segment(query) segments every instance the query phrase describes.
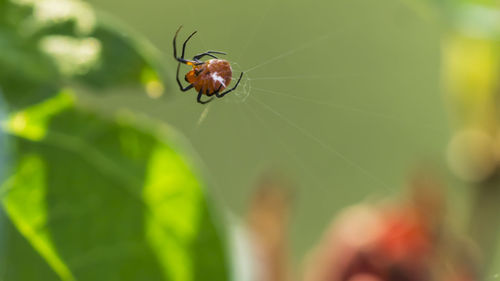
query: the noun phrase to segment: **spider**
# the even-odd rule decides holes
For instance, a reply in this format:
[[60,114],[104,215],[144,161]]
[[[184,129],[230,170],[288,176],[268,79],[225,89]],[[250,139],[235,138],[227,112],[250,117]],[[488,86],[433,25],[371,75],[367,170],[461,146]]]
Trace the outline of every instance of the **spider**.
[[[217,58],[214,54],[219,54],[224,55],[227,53],[216,51],[208,51],[195,55],[191,61],[184,58],[186,45],[187,43],[197,31],[195,31],[183,42],[182,53],[180,57],[177,56],[177,51],[176,40],[179,32],[182,27],[181,25],[176,32],[173,41],[174,56],[178,63],[176,79],[181,91],[187,91],[194,87],[198,93],[197,99],[198,103],[205,104],[213,100],[214,96],[202,102],[202,95],[205,95],[209,97],[214,95],[218,98],[221,98],[237,88],[244,73],[242,72],[235,86],[228,90],[224,91],[230,83],[232,79],[232,70],[230,64],[227,60]],[[192,66],[192,69],[185,76],[185,80],[190,84],[184,88],[179,78],[180,63]],[[207,61],[200,61],[200,59],[205,56],[213,58]]]

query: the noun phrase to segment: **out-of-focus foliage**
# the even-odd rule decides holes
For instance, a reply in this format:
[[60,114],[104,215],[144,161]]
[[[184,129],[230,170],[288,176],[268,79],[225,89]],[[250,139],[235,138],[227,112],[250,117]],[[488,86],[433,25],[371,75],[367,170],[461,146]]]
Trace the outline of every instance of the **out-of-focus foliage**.
[[130,37],[130,32],[105,16],[97,16],[87,3],[76,0],[44,0],[40,1],[22,0],[0,0],[0,81],[9,107],[17,108],[34,103],[54,94],[65,85],[76,82],[97,88],[101,88],[109,86],[143,84],[157,97],[163,90],[162,74],[155,60],[154,50],[145,41]]
[[448,154],[448,158],[451,168],[459,178],[469,182],[479,182],[486,181],[495,175],[498,169],[500,150],[499,144],[500,112],[498,105],[498,89],[500,89],[500,25],[500,10],[497,3],[493,1],[457,1],[453,6],[451,2],[445,6],[448,16],[449,28],[443,37],[442,51],[443,67],[443,81],[454,127],[457,131],[450,144]]
[[499,177],[500,173],[500,112],[499,108],[500,70],[500,7],[497,0],[469,0],[455,1],[447,0],[443,6],[448,28],[443,37],[442,51],[443,67],[443,82],[455,132],[448,147],[447,155],[450,168],[457,177],[475,187],[473,204],[468,228],[471,236],[479,246],[483,256],[484,274],[487,275],[491,265],[498,265],[498,254],[495,261],[495,254],[499,248],[500,223],[498,216],[500,201]]
[[499,86],[500,62],[500,46],[497,41],[500,37],[500,11],[498,7],[487,1],[463,1],[450,8],[453,16],[450,22],[452,28],[445,34],[443,41],[443,79],[453,110],[454,116],[457,120],[458,126],[469,127],[485,130],[489,133],[494,133],[498,126],[497,91]]
[[224,250],[206,205],[200,183],[185,158],[176,152],[176,144],[166,140],[174,138],[170,129],[164,127],[145,130],[138,123],[123,117],[114,122],[104,120],[95,115],[80,110],[74,106],[72,95],[63,93],[53,98],[13,114],[3,125],[3,129],[15,138],[15,153],[16,165],[1,186],[4,210],[10,219],[4,239],[6,247],[0,254],[0,273],[7,280],[197,280],[203,276],[212,276],[223,280],[225,275]]
[[[0,179],[4,178],[5,172],[7,167],[9,163],[8,158],[8,146],[7,141],[8,137],[7,136],[3,130],[0,130]],[[7,114],[4,101],[0,90],[0,120],[4,120],[6,118]],[[2,245],[0,241],[0,252],[2,249]],[[0,230],[1,228],[1,217],[0,219]]]
[[146,43],[104,17],[97,16],[87,3],[75,0],[0,0],[0,96],[7,106],[1,108],[0,145],[0,174],[0,280],[173,280],[180,281],[201,280],[228,280],[228,269],[221,232],[217,228],[217,216],[212,212],[201,181],[195,172],[189,156],[182,147],[182,141],[170,127],[158,125],[151,121],[142,120],[132,113],[108,114],[113,118],[106,118],[79,104],[71,87],[74,83],[90,86],[95,90],[126,85],[144,85],[151,95],[162,91],[161,71],[155,63],[157,59]]

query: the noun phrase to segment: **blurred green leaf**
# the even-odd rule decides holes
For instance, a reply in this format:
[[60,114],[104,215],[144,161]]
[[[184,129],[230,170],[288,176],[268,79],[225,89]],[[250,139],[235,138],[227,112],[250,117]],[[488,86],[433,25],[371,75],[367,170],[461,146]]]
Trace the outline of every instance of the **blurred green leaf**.
[[179,154],[180,143],[172,129],[136,119],[131,113],[112,120],[106,120],[75,105],[72,94],[62,93],[55,97],[12,114],[2,123],[2,127],[16,147],[11,156],[15,164],[2,181],[0,191],[4,211],[2,215],[8,217],[0,242],[4,249],[0,253],[0,280],[173,280],[177,281],[206,280],[228,280],[225,250],[215,216],[209,209],[203,188],[185,154]]
[[119,86],[143,86],[150,96],[156,97],[162,94],[164,90],[161,65],[157,63],[159,55],[147,41],[114,21],[108,15],[96,14],[88,3],[78,0],[1,0],[0,5],[0,85],[3,90],[6,100],[11,108],[21,108],[38,102],[57,92],[62,88],[77,83],[97,89]]
[[0,85],[2,89],[5,100],[12,107],[21,107],[38,102],[48,97],[60,87],[60,78],[55,66],[49,58],[39,53],[37,47],[31,44],[24,42],[12,30],[4,29],[0,26]]
[[[91,36],[97,39],[102,44],[101,55],[101,60],[97,66],[91,71],[90,71],[80,78],[88,84],[99,87],[120,84],[146,84],[155,81],[161,82],[161,66],[155,62],[159,55],[155,54],[155,50],[146,40],[138,40],[139,36],[132,37],[130,31],[124,32],[126,28],[122,27],[117,23],[112,21],[109,17],[100,14],[99,22]],[[143,78],[149,74],[146,80]]]

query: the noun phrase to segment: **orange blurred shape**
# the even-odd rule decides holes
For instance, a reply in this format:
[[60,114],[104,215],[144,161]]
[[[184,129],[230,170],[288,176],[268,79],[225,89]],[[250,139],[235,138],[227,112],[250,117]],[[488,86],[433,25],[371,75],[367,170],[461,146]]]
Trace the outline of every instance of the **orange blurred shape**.
[[283,176],[273,173],[268,173],[260,182],[250,204],[247,217],[247,224],[251,237],[254,252],[259,272],[257,274],[257,281],[285,281],[290,279],[289,267],[287,257],[288,241],[287,237],[288,231],[290,200],[290,183]]

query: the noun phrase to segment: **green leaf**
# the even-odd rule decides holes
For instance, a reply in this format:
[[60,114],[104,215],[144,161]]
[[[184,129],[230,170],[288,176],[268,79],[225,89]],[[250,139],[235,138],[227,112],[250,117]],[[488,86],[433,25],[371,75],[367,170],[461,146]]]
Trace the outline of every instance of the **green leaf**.
[[88,3],[78,0],[25,0],[21,1],[0,0],[0,84],[10,108],[19,109],[41,101],[60,91],[64,87],[77,83],[98,90],[106,87],[129,86],[143,86],[150,97],[160,97],[164,89],[162,68],[158,61],[159,54],[145,39],[117,23],[108,16],[96,13]]
[[12,30],[0,27],[0,84],[5,99],[9,106],[14,108],[23,107],[40,101],[52,95],[60,86],[60,77],[54,64],[47,56],[40,54],[36,46],[25,42]]
[[131,36],[133,33],[106,15],[100,14],[98,23],[91,36],[97,39],[102,44],[101,55],[101,59],[97,66],[79,78],[87,84],[98,87],[103,87],[113,85],[144,85],[147,87],[149,83],[157,82],[163,84],[161,77],[163,76],[161,66],[156,61],[159,56],[154,47],[137,35]]
[[[75,105],[73,95],[62,93],[53,98],[13,114],[2,123],[2,128],[16,145],[12,158],[16,163],[1,183],[0,192],[4,211],[9,220],[3,223],[8,231],[0,237],[0,245],[8,245],[0,254],[0,280],[143,280],[170,280],[175,281],[214,280],[228,280],[228,271],[225,250],[215,214],[211,211],[203,187],[188,158],[180,153],[180,141],[172,129],[136,119],[131,113],[112,120],[106,120]],[[35,270],[39,272],[35,275],[28,273]]]

